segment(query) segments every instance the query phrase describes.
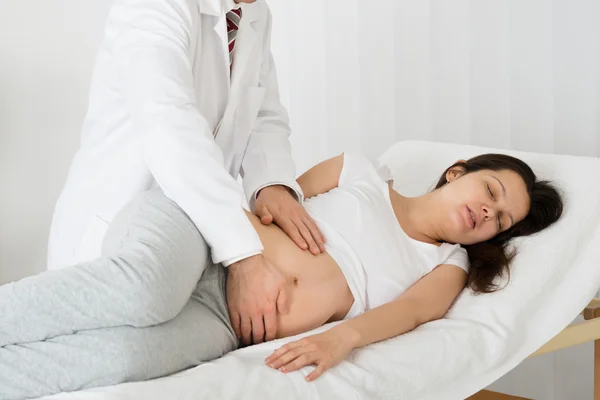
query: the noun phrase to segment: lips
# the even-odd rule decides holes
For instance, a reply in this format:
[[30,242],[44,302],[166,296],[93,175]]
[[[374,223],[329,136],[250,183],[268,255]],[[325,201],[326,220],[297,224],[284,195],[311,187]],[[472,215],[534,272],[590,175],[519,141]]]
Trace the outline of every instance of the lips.
[[466,208],[465,218],[468,226],[472,229],[476,228],[477,222],[477,216],[467,205]]

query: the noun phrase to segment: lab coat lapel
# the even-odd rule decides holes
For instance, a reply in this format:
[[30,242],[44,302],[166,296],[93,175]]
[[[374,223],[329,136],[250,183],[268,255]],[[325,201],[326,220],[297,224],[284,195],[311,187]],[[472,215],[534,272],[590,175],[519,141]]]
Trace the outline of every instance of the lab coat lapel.
[[220,43],[222,62],[220,63],[222,67],[219,72],[219,81],[227,82],[227,91],[229,91],[230,81],[229,60],[228,41],[226,18],[225,14],[221,14],[215,18],[215,24],[213,28],[216,34],[220,38]]
[[222,5],[221,0],[199,0],[200,7],[205,9],[207,14],[212,16],[214,34],[218,42],[217,51],[214,55],[217,66],[214,70],[215,76],[211,83],[214,87],[214,90],[217,90],[227,98],[225,109],[222,116],[213,133],[215,137],[215,141],[222,151],[225,158],[225,164],[228,164],[228,155],[231,145],[229,138],[229,133],[232,129],[231,123],[233,119],[235,108],[231,106],[230,91],[230,83],[229,56],[226,17],[222,10]]

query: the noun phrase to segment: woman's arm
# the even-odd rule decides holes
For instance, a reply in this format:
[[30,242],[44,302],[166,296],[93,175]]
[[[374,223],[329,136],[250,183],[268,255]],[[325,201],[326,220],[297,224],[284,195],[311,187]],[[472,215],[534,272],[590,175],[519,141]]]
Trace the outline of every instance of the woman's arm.
[[344,154],[339,155],[324,161],[314,166],[299,177],[297,181],[301,188],[305,198],[309,198],[327,192],[332,189],[337,188],[344,161]]
[[443,317],[465,285],[467,276],[465,271],[453,265],[440,265],[416,283],[395,300],[342,323],[322,333],[314,335],[286,344],[269,356],[265,361],[270,367],[279,369],[283,372],[290,372],[311,364],[317,364],[316,368],[305,379],[311,381],[320,376],[324,371],[342,361],[353,349],[400,335],[409,331],[426,322]]
[[353,349],[397,336],[410,331],[420,325],[433,320],[442,318],[446,313],[458,295],[465,286],[467,275],[465,271],[453,265],[441,265],[421,279],[395,300],[371,310],[359,316],[344,322],[333,329],[341,329],[351,338]]

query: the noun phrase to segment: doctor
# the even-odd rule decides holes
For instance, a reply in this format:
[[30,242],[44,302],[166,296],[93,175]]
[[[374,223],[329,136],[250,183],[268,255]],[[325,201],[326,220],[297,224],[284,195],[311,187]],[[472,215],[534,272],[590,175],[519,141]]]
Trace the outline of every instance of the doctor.
[[[324,238],[301,204],[303,193],[295,181],[295,166],[291,156],[289,119],[279,99],[275,68],[270,50],[271,14],[264,0],[116,0],[111,9],[92,79],[88,112],[84,122],[81,147],[73,160],[66,183],[55,208],[49,243],[49,269],[56,269],[100,256],[103,236],[114,215],[137,194],[157,185],[188,214],[211,247],[213,261],[228,267],[228,284],[235,289],[228,300],[234,330],[244,343],[259,342],[273,338],[276,332],[276,309],[285,310],[286,300],[282,277],[262,256],[263,244],[242,209],[243,205],[251,208],[264,224],[276,223],[302,248],[317,254],[324,251]],[[240,174],[243,179],[243,188],[236,180]]]

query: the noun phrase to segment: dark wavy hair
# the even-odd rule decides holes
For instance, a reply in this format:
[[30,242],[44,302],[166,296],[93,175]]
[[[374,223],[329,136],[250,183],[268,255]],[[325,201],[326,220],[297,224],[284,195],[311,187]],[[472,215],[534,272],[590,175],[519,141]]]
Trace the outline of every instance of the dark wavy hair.
[[560,218],[563,212],[563,201],[558,189],[551,182],[544,180],[538,180],[531,168],[523,161],[514,157],[502,154],[483,154],[462,162],[458,162],[445,170],[434,189],[440,188],[447,183],[446,174],[451,168],[458,167],[462,168],[465,174],[483,170],[510,170],[519,174],[525,183],[530,200],[530,210],[525,218],[510,228],[487,241],[469,245],[463,245],[468,254],[471,263],[466,285],[476,293],[489,293],[500,289],[493,281],[498,276],[510,275],[509,266],[516,255],[516,249],[509,250],[508,246],[511,240],[516,237],[532,235],[550,226]]

